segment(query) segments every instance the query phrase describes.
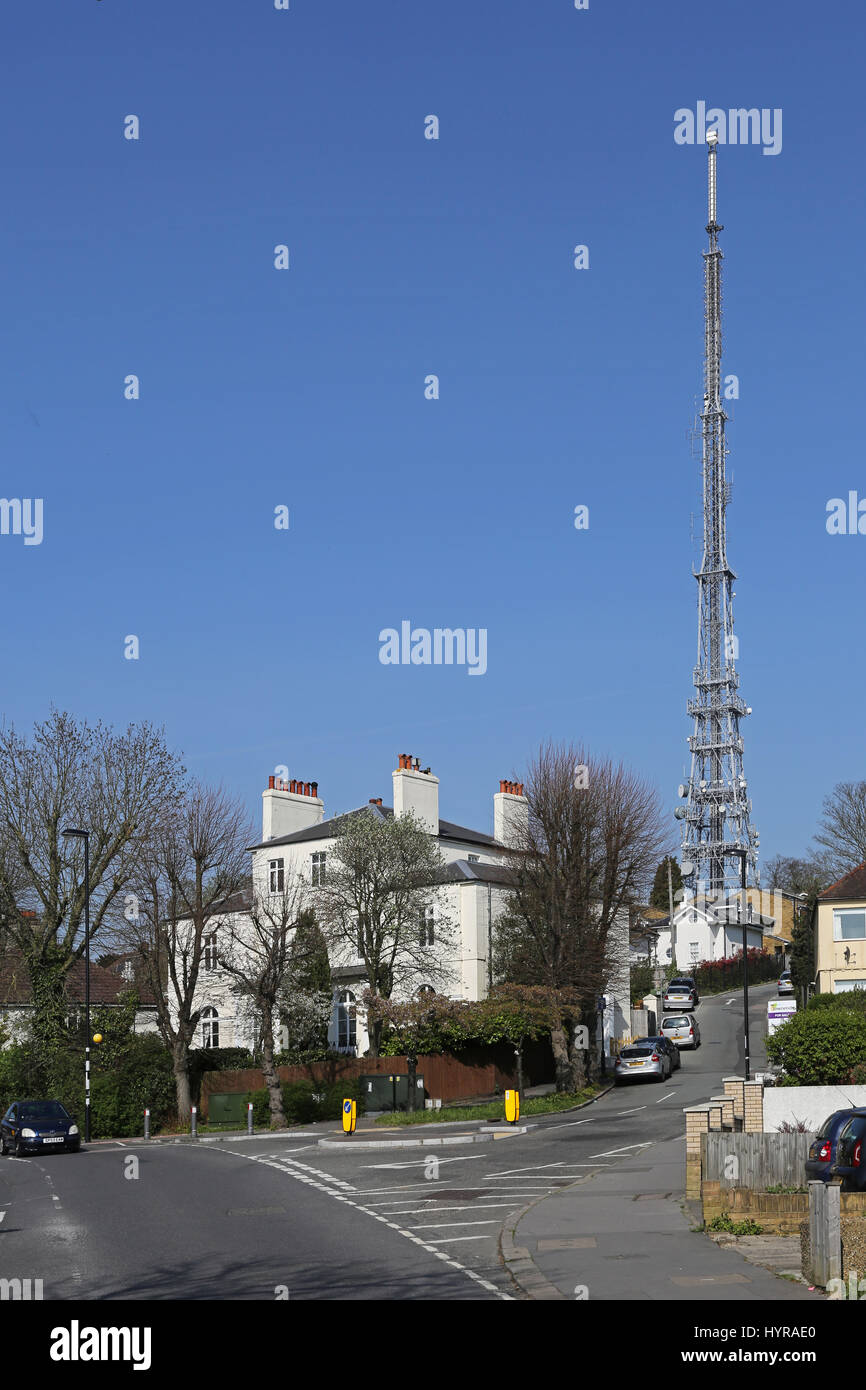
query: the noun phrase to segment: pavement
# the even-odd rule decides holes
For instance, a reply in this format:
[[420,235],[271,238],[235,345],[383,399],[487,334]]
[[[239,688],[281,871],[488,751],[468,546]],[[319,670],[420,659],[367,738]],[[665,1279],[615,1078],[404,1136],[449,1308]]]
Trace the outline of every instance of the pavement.
[[[678,1139],[661,1143],[607,1172],[600,1172],[528,1206],[508,1228],[502,1255],[517,1281],[530,1296],[614,1300],[689,1301],[824,1301],[823,1296],[746,1261],[736,1248],[722,1247],[692,1228],[701,1218],[696,1210],[690,1211],[683,1198],[683,1142]],[[551,1289],[542,1290],[538,1277]]]

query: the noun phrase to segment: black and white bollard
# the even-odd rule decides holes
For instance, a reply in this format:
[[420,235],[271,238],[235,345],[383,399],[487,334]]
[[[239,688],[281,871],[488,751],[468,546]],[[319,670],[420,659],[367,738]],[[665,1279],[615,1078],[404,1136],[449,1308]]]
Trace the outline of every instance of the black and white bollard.
[[144,1114],[144,1136],[145,1140],[150,1140],[150,1112],[149,1108],[146,1108]]
[[247,1123],[247,1131],[248,1135],[253,1135],[253,1103],[249,1102],[248,1104]]
[[192,1137],[197,1137],[197,1107],[193,1106],[191,1110],[191,1133]]

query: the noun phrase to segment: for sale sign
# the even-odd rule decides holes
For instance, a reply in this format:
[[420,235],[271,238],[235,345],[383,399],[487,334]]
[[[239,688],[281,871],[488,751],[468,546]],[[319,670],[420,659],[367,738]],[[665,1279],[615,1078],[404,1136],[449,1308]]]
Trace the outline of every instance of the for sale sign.
[[783,999],[769,1000],[767,1007],[768,1036],[771,1036],[796,1013],[797,1009],[796,999],[790,997]]

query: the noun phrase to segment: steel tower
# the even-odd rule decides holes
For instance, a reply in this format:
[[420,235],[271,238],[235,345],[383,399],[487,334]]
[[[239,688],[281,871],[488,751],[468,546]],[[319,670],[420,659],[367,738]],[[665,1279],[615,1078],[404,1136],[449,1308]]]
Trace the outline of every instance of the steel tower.
[[682,823],[683,872],[687,891],[717,895],[739,889],[742,863],[736,852],[746,850],[749,881],[757,883],[758,835],[750,824],[751,804],[743,771],[743,740],[739,730],[740,719],[751,712],[738,693],[739,679],[735,665],[738,647],[734,632],[732,601],[735,577],[726,557],[726,511],[731,496],[726,476],[726,414],[722,404],[722,326],[721,251],[717,240],[722,227],[717,220],[717,134],[708,133],[708,250],[704,252],[705,322],[704,392],[701,416],[703,493],[703,557],[698,579],[698,663],[694,671],[695,698],[688,701],[688,714],[694,718],[694,733],[690,736],[691,770],[688,783],[680,786],[679,794],[687,800],[674,813]]

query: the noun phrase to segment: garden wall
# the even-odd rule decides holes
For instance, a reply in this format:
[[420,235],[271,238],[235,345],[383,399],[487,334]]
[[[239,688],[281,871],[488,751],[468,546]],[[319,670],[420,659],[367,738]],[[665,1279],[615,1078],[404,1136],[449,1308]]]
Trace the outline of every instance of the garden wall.
[[846,1085],[842,1086],[782,1087],[765,1087],[763,1093],[763,1127],[765,1132],[778,1132],[782,1123],[794,1124],[803,1121],[809,1131],[817,1131],[833,1111],[866,1105],[866,1085]]

